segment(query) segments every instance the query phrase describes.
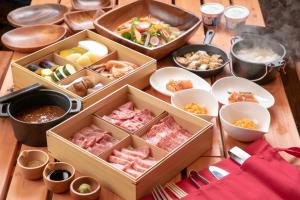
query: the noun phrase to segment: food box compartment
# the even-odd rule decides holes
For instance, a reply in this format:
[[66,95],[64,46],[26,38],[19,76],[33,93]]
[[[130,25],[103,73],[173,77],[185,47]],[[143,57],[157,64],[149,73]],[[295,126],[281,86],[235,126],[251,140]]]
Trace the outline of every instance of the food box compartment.
[[[51,156],[59,160],[71,163],[79,172],[96,177],[100,181],[103,186],[108,188],[121,197],[128,200],[138,199],[150,193],[153,186],[159,183],[164,184],[178,174],[183,169],[189,165],[204,153],[211,148],[212,140],[212,128],[213,124],[176,108],[167,103],[140,90],[132,86],[126,85],[113,93],[100,100],[80,113],[75,115],[59,125],[51,129],[47,133],[48,150]],[[181,146],[171,152],[167,153],[161,149],[149,144],[153,150],[160,152],[165,156],[154,166],[141,176],[135,179],[123,172],[113,167],[103,159],[108,153],[108,151],[98,157],[92,156],[87,152],[79,150],[79,148],[61,137],[61,131],[71,129],[82,120],[100,110],[105,110],[112,102],[125,97],[123,96],[129,95],[136,97],[137,101],[142,101],[147,103],[147,107],[152,109],[155,108],[167,112],[178,119],[184,119],[189,123],[181,122],[181,124],[185,129],[188,126],[194,126],[190,131],[195,130],[193,136]],[[137,136],[128,134],[132,138],[136,138],[130,140],[141,141],[146,144],[142,139]],[[127,138],[114,147],[122,144],[128,142]],[[120,131],[123,129],[114,127]]]
[[[47,80],[31,71],[26,68],[27,65],[34,63],[44,58],[58,62],[57,64],[71,63],[55,53],[61,50],[76,46],[79,41],[89,38],[105,45],[110,49],[112,54],[117,54],[118,58],[133,62],[139,66],[139,67],[132,72],[117,79],[109,83],[102,89],[87,96],[79,98],[82,101],[84,108],[92,104],[101,98],[127,84],[131,84],[139,88],[144,88],[149,85],[148,79],[152,72],[156,71],[156,60],[142,54],[117,43],[98,34],[88,30],[84,30],[72,36],[60,41],[34,53],[24,57],[12,63],[12,69],[14,85],[16,89],[20,89],[35,83],[39,83],[48,88],[60,91],[72,97],[78,98],[77,95],[59,86],[54,82]],[[73,66],[79,70],[83,68],[77,65]],[[110,54],[106,55],[110,57]],[[105,60],[105,57],[101,58]],[[101,61],[100,59],[97,63]]]

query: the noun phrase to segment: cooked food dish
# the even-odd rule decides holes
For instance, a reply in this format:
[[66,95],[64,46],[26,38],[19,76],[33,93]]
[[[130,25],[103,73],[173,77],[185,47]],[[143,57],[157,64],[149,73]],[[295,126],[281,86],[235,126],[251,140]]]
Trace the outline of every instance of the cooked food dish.
[[204,51],[198,50],[200,51],[186,53],[182,56],[178,56],[175,58],[177,62],[178,62],[182,65],[190,69],[197,70],[209,70],[217,68],[221,66],[223,62],[221,55],[217,55],[217,54],[210,55],[205,51]]
[[140,110],[135,108],[133,102],[129,101],[115,110],[109,115],[105,115],[101,118],[113,124],[121,127],[131,132],[137,131],[138,130],[153,119],[152,113],[148,109],[144,109]]
[[234,91],[232,92],[228,92],[230,96],[228,98],[229,103],[240,102],[246,101],[247,102],[251,102],[258,103],[258,102],[255,98],[253,93],[251,92],[243,92],[239,91],[239,92]]
[[249,48],[244,48],[237,51],[236,54],[239,58],[249,62],[253,62],[264,63],[271,62],[280,58],[280,55],[279,55],[270,48],[266,47],[253,47]]
[[194,114],[208,114],[208,112],[206,108],[204,106],[197,103],[188,103],[190,104],[186,104],[184,107],[184,110]]
[[102,83],[96,83],[92,76],[84,76],[79,78],[78,78],[73,81],[69,84],[65,85],[60,85],[64,88],[82,97],[83,97],[96,91],[100,89],[104,86]]
[[237,126],[238,127],[250,129],[256,130],[257,129],[257,125],[256,124],[253,120],[246,118],[242,119],[241,119],[234,122],[233,125]]
[[135,17],[124,23],[119,26],[115,32],[123,37],[136,43],[142,45],[146,47],[152,48],[163,45],[173,40],[179,36],[181,32],[178,28],[170,26],[170,25],[158,19],[151,16],[147,16],[145,17]]
[[173,150],[189,139],[192,135],[190,132],[183,128],[176,122],[172,116],[168,115],[162,119],[156,124],[152,126],[150,130],[144,135],[141,137],[144,139],[148,142],[169,152]]
[[77,63],[82,66],[88,66],[96,62],[103,57],[108,54],[108,48],[104,45],[96,41],[90,40],[84,40],[78,42],[78,46],[68,49],[63,50],[59,52],[59,55],[72,62]]
[[77,72],[73,65],[67,64],[63,66],[60,66],[56,64],[49,60],[45,59],[41,61],[40,61],[38,65],[36,64],[31,64],[27,66],[27,69],[43,77],[48,80],[53,82],[57,82]]
[[108,157],[108,162],[114,167],[127,173],[136,178],[137,177],[141,175],[145,172],[151,167],[157,163],[157,161],[152,157],[150,157],[150,148],[146,146],[145,147],[137,148],[130,147],[126,148],[122,148],[121,150],[113,150],[113,154]]
[[83,128],[74,134],[69,140],[73,142],[75,144],[88,151],[97,156],[98,156],[103,152],[111,147],[118,142],[118,140],[111,136],[110,133],[92,124],[92,125]]
[[193,84],[192,84],[191,80],[180,80],[174,81],[176,80],[170,80],[166,85],[167,90],[171,91],[169,92],[174,92],[182,90],[187,89],[193,88]]
[[107,62],[102,64],[90,66],[92,67],[89,68],[104,76],[108,78],[113,80],[121,77],[138,68],[139,67],[135,64],[130,62],[124,61],[115,60],[111,60]]
[[15,118],[16,118],[21,121],[31,123],[44,123],[52,121],[64,115],[66,111],[60,107],[59,106],[49,105],[41,105],[37,106],[26,108],[21,112],[16,114]]

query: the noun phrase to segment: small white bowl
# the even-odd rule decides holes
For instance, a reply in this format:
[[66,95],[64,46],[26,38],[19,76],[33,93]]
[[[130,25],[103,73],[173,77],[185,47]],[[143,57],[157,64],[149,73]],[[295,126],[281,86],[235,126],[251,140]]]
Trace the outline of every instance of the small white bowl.
[[192,82],[194,90],[195,89],[202,89],[207,91],[211,91],[211,87],[210,84],[203,79],[193,73],[181,68],[177,67],[165,67],[163,68],[158,70],[153,73],[150,78],[150,85],[157,91],[163,94],[168,96],[172,96],[174,93],[168,90],[167,91],[166,84],[171,80],[189,80]]
[[[223,129],[228,133],[231,137],[243,142],[248,142],[253,141],[261,137],[268,132],[270,124],[270,114],[268,110],[259,104],[246,102],[239,102],[223,106],[220,110],[220,117]],[[257,125],[257,129],[255,130],[245,128],[241,128],[233,125],[234,122],[243,118],[247,118],[253,120]]]
[[208,114],[194,114],[197,116],[209,121],[213,118],[218,116],[218,103],[211,93],[201,89],[186,89],[188,90],[184,90],[174,93],[174,94],[171,98],[171,102],[174,106],[183,110],[184,110],[184,106],[189,103],[198,103],[206,107],[208,111]]
[[266,90],[262,87],[255,83],[244,78],[243,78],[231,76],[229,77],[225,77],[220,79],[213,84],[212,89],[212,93],[215,98],[222,104],[226,105],[229,104],[228,98],[230,96],[228,92],[238,91],[247,92],[251,92],[255,95],[254,96],[260,105],[266,108],[270,108],[274,105],[275,101],[274,97]]

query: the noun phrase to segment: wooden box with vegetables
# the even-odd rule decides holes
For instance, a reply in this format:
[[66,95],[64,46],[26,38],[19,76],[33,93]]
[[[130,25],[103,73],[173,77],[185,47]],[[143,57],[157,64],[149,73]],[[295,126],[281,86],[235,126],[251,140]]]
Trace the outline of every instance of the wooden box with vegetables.
[[15,87],[19,89],[37,82],[46,87],[61,91],[72,97],[78,98],[82,101],[84,108],[126,84],[131,84],[139,88],[145,88],[148,84],[148,78],[152,72],[156,70],[156,60],[142,54],[101,36],[91,31],[85,30],[36,52],[16,61],[12,65],[12,69]]
[[80,172],[97,178],[101,183],[105,187],[127,200],[132,200],[139,199],[145,195],[150,193],[152,188],[158,183],[163,183],[167,182],[211,147],[212,137],[212,128],[213,124],[195,116],[187,113],[134,87],[127,85],[100,100],[88,108],[57,126],[47,131],[48,152],[56,159],[70,163]]

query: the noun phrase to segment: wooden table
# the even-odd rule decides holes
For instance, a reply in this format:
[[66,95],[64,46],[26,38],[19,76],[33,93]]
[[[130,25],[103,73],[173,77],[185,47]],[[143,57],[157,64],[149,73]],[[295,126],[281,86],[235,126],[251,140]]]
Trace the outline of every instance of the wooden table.
[[[0,156],[1,160],[0,169],[0,200],[4,199],[13,200],[44,200],[48,199],[57,200],[61,199],[65,200],[72,199],[68,193],[58,195],[52,193],[47,190],[42,180],[34,181],[25,180],[20,173],[19,168],[15,166],[17,156],[20,151],[26,149],[34,149],[34,148],[23,145],[17,143],[13,135],[13,131],[10,123],[8,119],[0,119],[0,126],[1,130],[0,139]],[[300,146],[299,136],[295,124],[280,76],[278,75],[274,81],[264,86],[275,97],[276,103],[270,110],[271,116],[271,125],[269,133],[265,137],[268,142],[274,146],[281,147]],[[207,152],[186,169],[200,169],[205,168],[209,165],[221,160],[227,156],[227,150],[236,145],[244,148],[247,144],[238,142],[228,136],[226,132],[221,128],[219,117],[213,121],[215,124],[214,128],[212,149]],[[188,0],[160,0],[168,3],[172,3],[187,10],[192,12],[200,17],[200,10],[201,2],[205,3],[210,2],[219,2],[226,6],[233,4],[238,4],[243,5],[249,8],[251,13],[246,24],[260,25],[264,25],[264,21],[261,12],[258,0]],[[215,29],[216,33],[213,43],[228,52],[230,48],[230,43],[231,33],[224,29],[224,18],[222,19],[222,27]],[[0,95],[7,93],[7,89],[12,88],[12,77],[10,69],[9,69],[1,89]],[[202,25],[189,43],[202,43],[204,36],[204,29]],[[121,199],[106,189],[102,187],[100,199]],[[227,66],[223,73],[206,80],[211,84],[216,80],[222,77],[231,75]],[[158,93],[149,87],[146,91],[151,94],[169,102],[169,98]],[[170,58],[166,58],[158,62],[159,67],[168,66],[172,64]],[[57,2],[57,0],[32,0],[32,4],[51,3]],[[293,158],[283,154],[284,158],[295,165],[300,166],[299,162]],[[118,0],[116,5],[124,5],[134,0]],[[14,51],[13,60],[25,55]],[[71,7],[70,0],[61,0],[60,3]],[[178,180],[182,177],[180,174],[172,180]],[[46,151],[46,148],[39,148],[42,149]]]

